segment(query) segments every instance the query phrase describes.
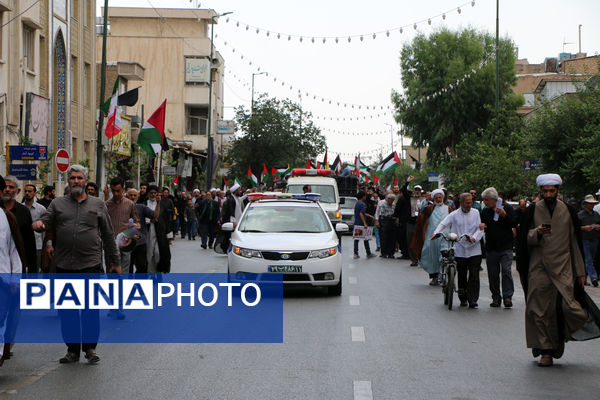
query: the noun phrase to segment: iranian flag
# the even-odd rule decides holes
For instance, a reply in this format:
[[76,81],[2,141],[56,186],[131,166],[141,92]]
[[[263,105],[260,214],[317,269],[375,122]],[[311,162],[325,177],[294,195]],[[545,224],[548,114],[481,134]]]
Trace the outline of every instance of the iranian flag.
[[153,158],[161,149],[164,138],[164,131],[166,108],[166,98],[158,108],[143,125],[139,133],[137,144]]
[[108,114],[108,118],[105,131],[105,135],[110,139],[121,132],[122,127],[120,112],[118,108],[118,91],[119,77],[117,77],[113,90],[112,96],[111,96],[109,109]]
[[269,174],[266,166],[264,162],[263,164],[263,170],[261,174],[261,182],[265,183],[264,182],[264,178]]
[[252,187],[256,187],[258,183],[258,181],[257,177],[253,174],[251,170],[251,166],[249,164],[248,173],[248,178],[251,183]]
[[386,172],[391,170],[395,168],[399,165],[401,165],[401,161],[396,151],[394,151],[394,152],[387,156],[377,168],[376,171],[379,172],[379,171]]

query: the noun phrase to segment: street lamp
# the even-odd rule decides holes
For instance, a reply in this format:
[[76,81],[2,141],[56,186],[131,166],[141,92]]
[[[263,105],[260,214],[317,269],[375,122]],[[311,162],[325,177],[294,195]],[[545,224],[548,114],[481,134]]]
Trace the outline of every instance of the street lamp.
[[261,75],[266,74],[268,73],[264,71],[262,72],[252,73],[252,88],[251,107],[251,114],[253,114],[254,104],[254,77],[257,75]]
[[214,30],[215,18],[216,18],[230,14],[233,12],[226,12],[224,13],[215,15],[211,17],[211,37],[210,56],[209,60],[210,64],[209,79],[209,104],[207,130],[207,174],[206,189],[210,190],[212,179],[213,150],[211,144],[211,139],[212,105],[212,64],[213,60],[214,38]]

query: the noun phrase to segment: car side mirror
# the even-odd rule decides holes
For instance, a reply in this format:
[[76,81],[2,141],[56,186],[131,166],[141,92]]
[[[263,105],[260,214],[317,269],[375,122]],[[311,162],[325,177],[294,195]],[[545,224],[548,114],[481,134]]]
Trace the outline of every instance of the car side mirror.
[[230,232],[234,230],[234,226],[233,223],[229,222],[222,224],[221,228],[223,231]]
[[345,204],[345,198],[340,198],[339,200],[339,204],[341,205]]
[[337,223],[335,228],[336,232],[347,232],[349,231],[349,227],[347,224],[343,223]]

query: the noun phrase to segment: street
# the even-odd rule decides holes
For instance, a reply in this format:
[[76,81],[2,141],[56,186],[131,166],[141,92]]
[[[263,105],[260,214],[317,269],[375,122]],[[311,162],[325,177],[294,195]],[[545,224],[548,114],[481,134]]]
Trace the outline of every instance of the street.
[[[409,267],[409,261],[376,258],[367,260],[361,244],[361,259],[352,260],[351,237],[345,236],[344,241],[343,293],[341,297],[329,297],[321,290],[291,290],[284,293],[284,344],[98,344],[98,353],[101,358],[99,365],[89,365],[83,361],[70,365],[60,365],[57,360],[65,354],[64,344],[15,344],[13,357],[0,368],[0,398],[13,399],[162,399],[537,399],[594,398],[600,387],[597,370],[600,366],[600,348],[597,341],[567,344],[564,357],[556,362],[554,368],[539,368],[525,344],[524,321],[524,300],[517,273],[513,270],[516,290],[513,309],[488,307],[491,300],[485,271],[481,273],[481,295],[478,310],[460,308],[455,296],[455,309],[449,311],[443,306],[441,288],[428,286],[427,274],[421,269]],[[200,242],[177,239],[172,247],[173,272],[226,272],[226,257],[200,248]],[[600,302],[600,289],[588,287],[596,302]]]

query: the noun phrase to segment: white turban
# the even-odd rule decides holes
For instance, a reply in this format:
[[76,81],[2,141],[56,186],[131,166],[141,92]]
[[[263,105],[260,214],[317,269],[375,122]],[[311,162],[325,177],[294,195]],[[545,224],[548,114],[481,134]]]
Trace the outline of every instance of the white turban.
[[242,187],[237,183],[236,183],[231,187],[230,192],[232,193],[236,191],[238,189]]
[[544,175],[539,175],[536,180],[536,184],[541,187],[544,186],[558,186],[562,184],[562,180],[560,176],[557,174],[542,174]]
[[445,198],[445,194],[443,190],[441,189],[435,189],[435,190],[431,192],[431,196],[432,198],[436,196],[434,195],[441,194],[443,198],[444,196]]

